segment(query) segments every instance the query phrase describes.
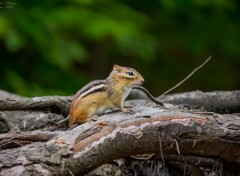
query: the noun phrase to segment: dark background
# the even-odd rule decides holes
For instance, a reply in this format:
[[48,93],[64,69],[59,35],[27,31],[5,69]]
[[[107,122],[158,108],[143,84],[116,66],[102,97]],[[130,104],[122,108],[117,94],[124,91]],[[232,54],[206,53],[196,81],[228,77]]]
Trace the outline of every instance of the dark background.
[[210,56],[213,56],[209,63],[173,92],[181,92],[195,90],[209,91],[216,90],[232,90],[240,88],[240,6],[238,0],[181,0],[177,1],[171,0],[164,1],[156,0],[121,0],[117,1],[103,0],[74,0],[70,1],[54,0],[28,1],[9,0],[0,2],[0,88],[9,91],[26,96],[57,95],[72,95],[84,85],[90,81],[98,79],[105,79],[111,71],[113,64],[117,64],[134,68],[142,74],[146,81],[143,85],[155,95],[159,95],[180,81]]

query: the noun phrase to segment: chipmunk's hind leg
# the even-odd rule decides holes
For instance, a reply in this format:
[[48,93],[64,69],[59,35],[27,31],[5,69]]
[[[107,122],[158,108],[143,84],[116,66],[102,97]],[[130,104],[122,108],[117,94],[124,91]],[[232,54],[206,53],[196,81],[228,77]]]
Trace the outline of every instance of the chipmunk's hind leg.
[[88,119],[88,113],[84,110],[82,108],[78,108],[76,105],[72,111],[71,113],[70,111],[69,120],[69,127],[70,127],[75,124],[79,124],[78,125],[83,123],[87,121]]
[[94,115],[87,120],[89,122],[94,121],[94,122],[98,120],[96,119],[100,116],[96,115]]

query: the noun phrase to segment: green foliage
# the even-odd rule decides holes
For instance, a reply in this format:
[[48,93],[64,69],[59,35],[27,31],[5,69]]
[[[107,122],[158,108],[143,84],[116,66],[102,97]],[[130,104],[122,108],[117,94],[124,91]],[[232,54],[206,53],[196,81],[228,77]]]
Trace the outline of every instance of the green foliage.
[[112,64],[119,64],[133,67],[140,71],[147,80],[145,84],[154,94],[159,94],[169,88],[182,79],[209,56],[212,55],[212,61],[176,91],[186,91],[196,89],[210,90],[219,89],[236,89],[240,87],[239,76],[239,61],[240,51],[238,45],[240,38],[240,13],[239,2],[232,0],[227,1],[221,0],[207,1],[209,0],[161,1],[157,0],[149,1],[140,0],[136,1],[131,0],[113,1],[82,0],[64,1],[50,1],[44,0],[39,2],[27,1],[16,1],[12,8],[6,8],[3,4],[0,10],[0,57],[1,61],[0,70],[0,89],[4,89],[27,96],[37,96],[51,94],[65,95],[74,93],[88,81],[96,79],[104,79],[111,70]]

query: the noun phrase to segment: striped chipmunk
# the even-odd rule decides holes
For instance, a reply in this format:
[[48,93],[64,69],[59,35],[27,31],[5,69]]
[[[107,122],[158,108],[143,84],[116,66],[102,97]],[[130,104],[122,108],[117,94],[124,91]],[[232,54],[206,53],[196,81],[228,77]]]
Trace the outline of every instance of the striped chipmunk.
[[77,93],[74,97],[71,104],[69,116],[69,129],[75,124],[80,124],[90,120],[102,114],[108,110],[119,110],[126,113],[130,113],[131,111],[130,109],[123,106],[123,102],[130,92],[133,86],[137,86],[141,85],[144,81],[143,76],[134,69],[126,67],[122,67],[114,64],[112,71],[108,77],[104,80],[97,80],[89,83],[80,90]]
[[[91,82],[78,91],[74,98],[73,97],[72,103],[70,108],[69,119],[69,129],[75,124],[80,124],[90,120],[95,117],[102,114],[108,110],[119,110],[126,113],[130,113],[132,112],[129,108],[125,108],[123,105],[124,100],[129,94],[132,89],[139,90],[147,95],[147,97],[155,103],[166,108],[164,104],[159,100],[150,94],[148,90],[141,86],[144,81],[143,76],[134,69],[126,67],[122,67],[114,64],[112,71],[108,77],[104,80],[99,80]],[[206,60],[199,66],[192,71],[189,75],[176,85],[161,95],[166,94],[180,85],[190,77],[198,70],[204,66],[211,58],[211,56]]]

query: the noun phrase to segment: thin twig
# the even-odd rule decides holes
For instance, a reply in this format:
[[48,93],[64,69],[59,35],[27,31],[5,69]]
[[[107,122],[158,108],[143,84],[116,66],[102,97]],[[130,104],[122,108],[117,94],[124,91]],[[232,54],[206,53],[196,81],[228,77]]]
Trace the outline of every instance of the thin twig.
[[186,172],[186,158],[184,158],[184,171],[183,176],[185,176]]
[[158,100],[152,95],[151,94],[148,90],[141,86],[133,86],[132,89],[136,89],[141,91],[146,94],[149,98],[151,100],[155,103],[159,105],[164,106],[164,104],[160,101]]
[[203,61],[205,62],[203,63],[192,71],[189,75],[177,84],[173,87],[165,92],[161,95],[158,97],[161,97],[166,94],[170,92],[171,91],[176,88],[183,83],[189,78],[198,70],[204,66],[211,58],[211,55],[207,60]]
[[176,146],[177,151],[179,155],[181,154],[180,151],[178,143],[179,142],[175,139],[174,139]]
[[66,168],[66,169],[69,173],[71,176],[75,176],[70,169]]
[[163,164],[163,168],[165,171],[165,163],[163,154],[162,145],[161,138],[161,134],[160,133],[158,134],[159,140],[159,146],[160,144],[159,148],[160,146],[160,151]]

